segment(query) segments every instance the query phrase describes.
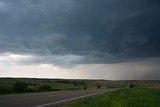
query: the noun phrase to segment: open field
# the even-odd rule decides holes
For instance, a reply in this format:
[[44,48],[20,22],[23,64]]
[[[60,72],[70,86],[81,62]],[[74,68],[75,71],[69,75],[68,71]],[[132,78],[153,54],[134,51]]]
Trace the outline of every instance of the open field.
[[114,91],[109,93],[104,93],[106,94],[99,95],[92,97],[88,97],[83,99],[77,100],[73,102],[58,106],[59,107],[159,107],[160,105],[160,93],[146,88],[140,88],[134,87],[136,88],[126,88]]
[[[87,80],[81,79],[77,80],[73,79],[45,79],[23,78],[0,78],[0,94],[2,98],[2,100],[4,100],[3,98],[5,94],[22,94],[22,99],[24,100],[25,99],[27,104],[35,105],[42,104],[49,103],[54,101],[59,101],[63,100],[64,97],[61,95],[68,96],[65,100],[69,98],[80,97],[84,95],[88,95],[90,93],[101,92],[99,91],[120,88],[119,90],[99,95],[85,98],[84,99],[76,100],[70,103],[68,103],[64,105],[60,105],[60,107],[99,107],[100,104],[103,107],[135,107],[139,106],[144,107],[158,107],[160,104],[160,80],[123,80],[119,81],[105,80]],[[23,94],[21,93],[36,93],[38,94],[26,94],[24,95],[25,97],[35,95],[39,95],[43,94],[43,93],[37,93],[38,92],[53,92],[53,96],[49,94],[48,98],[49,99],[44,98],[40,99],[44,101],[44,102],[38,100],[43,96],[38,97],[34,97],[33,96],[34,100],[29,97],[30,98],[23,98]],[[22,106],[24,101],[19,102],[20,100],[14,104],[17,105],[15,104]],[[55,94],[58,93],[53,91],[57,91],[64,94]],[[0,102],[5,104],[3,105],[9,104],[5,102]],[[44,93],[45,98],[48,94]],[[11,106],[15,102],[11,102]],[[16,97],[19,95],[13,95]],[[55,95],[59,95],[56,98]],[[96,89],[100,89],[101,90],[96,90]],[[48,101],[43,100],[45,99]],[[30,103],[27,102],[29,101]]]
[[156,91],[160,91],[160,81],[158,80],[138,80],[134,81],[128,80],[115,81],[109,80],[94,80],[74,79],[44,79],[26,78],[0,78],[0,95],[5,94],[25,93],[36,92],[41,92],[54,91],[58,91],[75,90],[87,90],[101,88],[119,88],[126,87],[129,82],[135,86],[148,88]]
[[54,91],[58,91],[75,90],[87,90],[101,88],[116,88],[125,87],[126,83],[127,82],[117,81],[99,80],[75,80],[69,79],[71,80],[61,79],[42,79],[24,78],[0,78],[0,94],[11,94],[20,93],[41,92]]

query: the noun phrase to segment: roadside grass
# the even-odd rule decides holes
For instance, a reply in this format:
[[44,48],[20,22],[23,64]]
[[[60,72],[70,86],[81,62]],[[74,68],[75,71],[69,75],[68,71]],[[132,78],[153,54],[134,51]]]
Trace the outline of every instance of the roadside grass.
[[140,88],[137,87],[133,88],[126,88],[103,94],[91,97],[89,97],[82,99],[78,100],[68,103],[61,105],[57,106],[60,107],[160,107],[160,93],[158,92],[153,91],[149,89],[144,88]]
[[96,80],[74,79],[44,79],[26,78],[0,78],[0,95],[14,94],[31,93],[42,92],[63,91],[67,91],[86,90],[90,90],[100,88],[117,88],[124,87],[126,82],[122,81],[118,81],[102,80]]

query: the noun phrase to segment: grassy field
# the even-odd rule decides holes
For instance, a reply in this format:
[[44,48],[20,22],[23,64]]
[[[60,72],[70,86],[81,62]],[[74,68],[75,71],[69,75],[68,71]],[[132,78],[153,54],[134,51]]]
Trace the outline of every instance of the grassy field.
[[127,84],[123,81],[118,81],[100,80],[83,80],[65,79],[43,79],[25,78],[0,78],[0,95],[7,94],[25,93],[36,92],[56,91],[76,90],[87,90],[101,88],[116,88],[123,87]]
[[93,97],[89,97],[82,99],[74,101],[73,102],[58,106],[61,107],[160,107],[160,93],[146,88],[140,88],[134,87],[136,88],[126,88],[122,89],[107,93],[100,95],[95,96]]
[[[103,80],[87,80],[81,79],[77,80],[71,79],[45,79],[25,78],[0,78],[0,95],[8,94],[31,93],[38,92],[57,91],[78,90],[88,90],[102,88],[121,88],[121,89],[111,92],[91,97],[89,97],[79,100],[73,101],[73,102],[62,105],[59,106],[62,107],[160,107],[160,80],[123,80],[119,81]],[[128,88],[132,86],[135,88]]]

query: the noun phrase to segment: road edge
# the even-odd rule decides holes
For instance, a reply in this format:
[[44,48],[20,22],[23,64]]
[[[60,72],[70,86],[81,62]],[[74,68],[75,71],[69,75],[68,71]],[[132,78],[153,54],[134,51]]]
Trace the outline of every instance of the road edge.
[[109,90],[104,91],[100,92],[97,92],[92,94],[82,95],[84,96],[75,97],[68,99],[63,100],[55,102],[48,103],[36,106],[37,107],[42,107],[55,106],[59,104],[65,103],[75,100],[85,98],[90,96],[94,96],[98,94],[101,94],[106,92],[110,92],[115,90],[119,90],[117,89],[111,89]]

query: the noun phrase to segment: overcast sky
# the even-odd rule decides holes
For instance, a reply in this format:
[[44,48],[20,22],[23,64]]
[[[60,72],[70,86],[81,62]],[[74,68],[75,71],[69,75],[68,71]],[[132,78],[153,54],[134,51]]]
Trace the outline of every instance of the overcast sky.
[[160,0],[0,0],[0,77],[25,77],[48,78],[74,78],[97,79],[160,79],[160,4]]

